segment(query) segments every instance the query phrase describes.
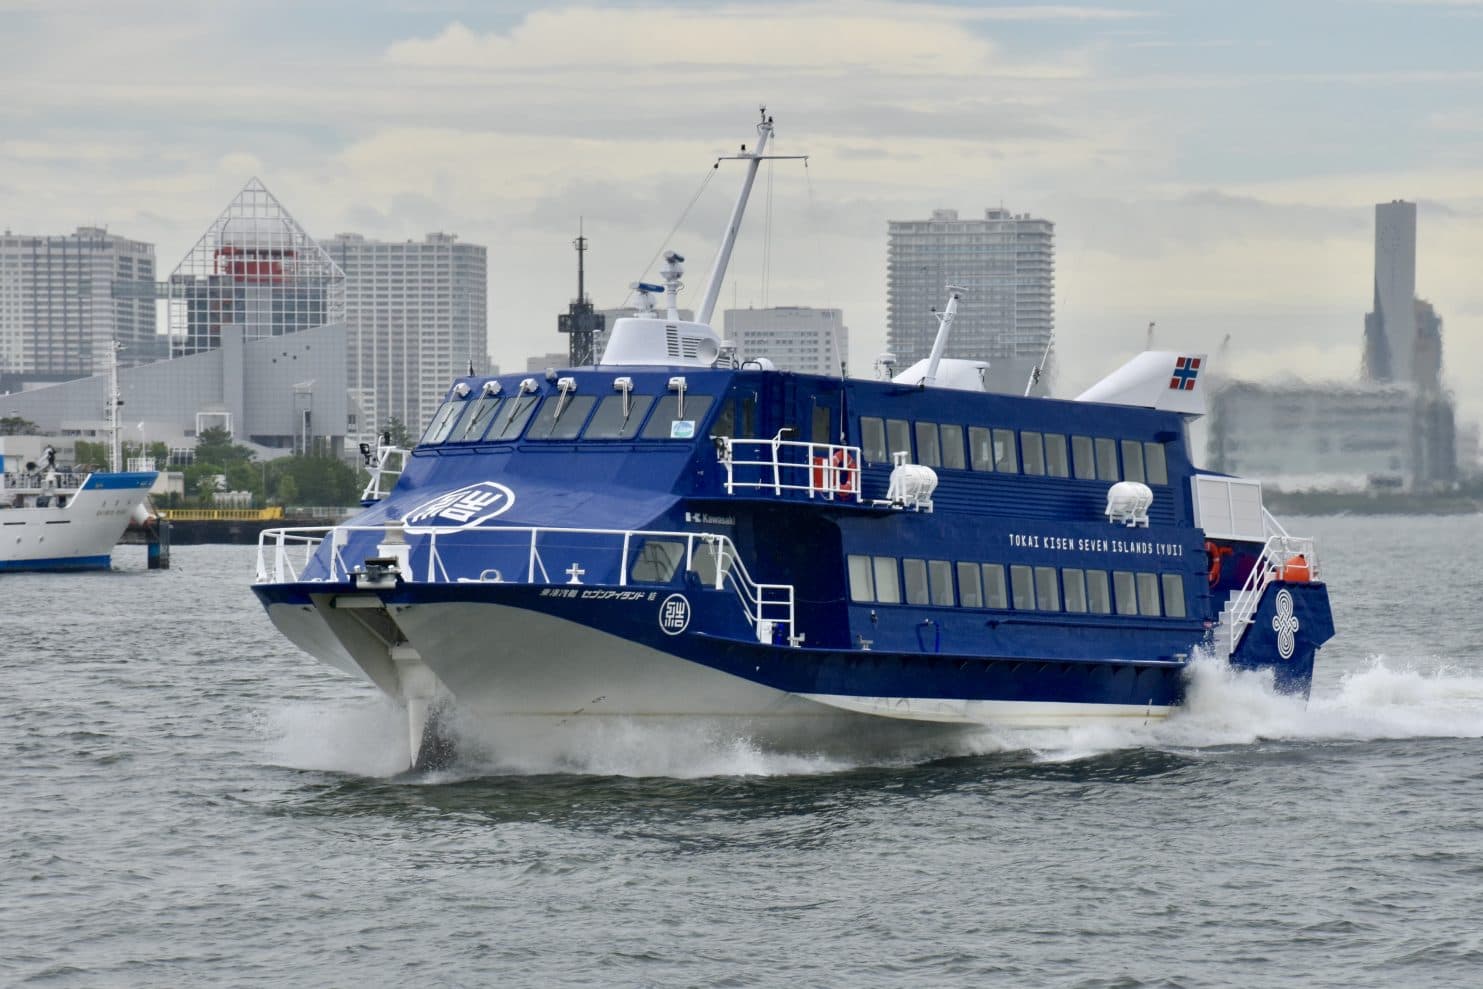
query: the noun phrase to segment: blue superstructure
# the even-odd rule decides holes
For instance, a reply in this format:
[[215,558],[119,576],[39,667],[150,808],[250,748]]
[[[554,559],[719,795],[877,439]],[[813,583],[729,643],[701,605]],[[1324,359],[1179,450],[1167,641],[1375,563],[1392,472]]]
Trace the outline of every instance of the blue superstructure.
[[390,490],[344,526],[265,533],[255,590],[285,634],[327,663],[364,676],[407,704],[414,760],[430,707],[444,697],[492,718],[725,717],[779,736],[816,721],[826,730],[872,718],[963,724],[1066,724],[1090,717],[1158,717],[1183,700],[1185,668],[1200,654],[1271,674],[1283,689],[1306,693],[1316,651],[1334,632],[1311,541],[1289,536],[1261,506],[1259,484],[1200,471],[1190,461],[1185,422],[1203,408],[1202,356],[1146,352],[1075,401],[988,394],[978,389],[970,362],[937,360],[889,380],[816,377],[736,364],[707,325],[678,320],[674,300],[682,259],[670,254],[664,271],[669,311],[618,321],[602,364],[539,375],[458,378]]

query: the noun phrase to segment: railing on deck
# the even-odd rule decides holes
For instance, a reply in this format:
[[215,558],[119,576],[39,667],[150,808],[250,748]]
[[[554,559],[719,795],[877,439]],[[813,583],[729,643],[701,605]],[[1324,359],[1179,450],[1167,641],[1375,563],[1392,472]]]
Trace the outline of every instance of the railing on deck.
[[[479,527],[442,530],[412,529],[413,534],[426,537],[427,558],[422,583],[504,582],[554,584],[541,554],[540,537],[555,535],[594,536],[611,541],[610,553],[617,553],[618,586],[671,586],[668,581],[633,581],[628,567],[635,539],[664,539],[684,542],[684,571],[704,575],[697,562],[714,571],[706,583],[721,591],[729,584],[741,602],[746,617],[761,641],[771,641],[771,630],[779,628],[788,642],[796,647],[794,589],[791,584],[760,583],[751,577],[731,540],[722,534],[649,530],[628,530],[550,527]],[[328,581],[346,580],[353,570],[342,556],[352,533],[379,533],[381,551],[401,552],[405,570],[410,571],[410,547],[405,541],[407,531],[400,523],[381,526],[296,527],[266,530],[259,535],[256,582],[295,583],[327,536],[330,541]],[[517,536],[528,540],[523,578],[490,569],[466,576],[449,572],[438,549],[438,537],[466,536],[472,533],[502,537]],[[404,580],[418,581],[415,573],[405,572]],[[581,586],[576,575],[565,586]],[[603,553],[603,548],[587,550]]]
[[771,439],[736,439],[717,436],[718,459],[726,471],[726,492],[733,495],[738,489],[769,490],[780,497],[784,491],[805,492],[810,499],[817,497],[828,500],[858,498],[860,489],[860,447],[785,440],[781,431]]
[[1307,565],[1309,579],[1316,580],[1320,578],[1319,563],[1314,540],[1309,537],[1296,537],[1289,535],[1285,528],[1263,507],[1264,530],[1267,538],[1260,555],[1242,587],[1232,595],[1229,611],[1229,653],[1233,655],[1247,626],[1251,624],[1267,584],[1283,571],[1289,560],[1301,556]]
[[389,494],[405,467],[410,451],[404,448],[384,445],[378,447],[374,464],[366,464],[370,475],[361,497],[363,503],[378,501]]

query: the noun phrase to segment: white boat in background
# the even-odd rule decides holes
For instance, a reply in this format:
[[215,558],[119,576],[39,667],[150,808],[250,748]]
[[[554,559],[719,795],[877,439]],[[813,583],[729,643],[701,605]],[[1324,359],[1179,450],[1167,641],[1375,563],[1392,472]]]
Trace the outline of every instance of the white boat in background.
[[150,471],[79,473],[59,471],[49,462],[29,471],[6,471],[0,475],[0,572],[22,570],[76,570],[107,569],[111,564],[111,554],[132,518],[145,512],[145,501],[157,475]]

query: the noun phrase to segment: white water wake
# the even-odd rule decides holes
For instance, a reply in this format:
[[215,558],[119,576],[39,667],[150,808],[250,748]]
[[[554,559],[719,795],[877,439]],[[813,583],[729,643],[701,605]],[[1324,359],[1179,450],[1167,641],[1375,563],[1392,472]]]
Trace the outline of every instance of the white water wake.
[[[1336,686],[1316,687],[1311,702],[1274,692],[1270,676],[1233,671],[1215,661],[1194,663],[1186,705],[1166,719],[1040,730],[988,728],[932,735],[915,744],[862,743],[824,753],[778,751],[712,722],[574,721],[537,728],[470,724],[455,716],[446,724],[459,754],[451,769],[421,777],[433,782],[501,774],[575,773],[607,776],[687,778],[826,774],[871,766],[907,765],[945,758],[1029,751],[1038,760],[1064,762],[1138,748],[1186,752],[1274,741],[1353,741],[1416,738],[1483,738],[1483,676],[1435,663],[1419,666],[1376,658],[1363,669],[1345,675]],[[291,704],[267,718],[267,759],[276,765],[384,778],[403,774],[407,760],[405,712],[387,699],[340,704]]]

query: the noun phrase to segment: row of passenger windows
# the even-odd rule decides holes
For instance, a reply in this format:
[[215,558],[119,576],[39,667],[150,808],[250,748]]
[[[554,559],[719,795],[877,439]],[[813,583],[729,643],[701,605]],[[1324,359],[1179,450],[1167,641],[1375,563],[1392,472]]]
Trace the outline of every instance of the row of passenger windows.
[[689,439],[696,435],[696,424],[705,418],[712,404],[712,397],[703,395],[684,396],[682,416],[679,395],[664,395],[656,401],[652,396],[615,394],[600,399],[592,395],[557,394],[544,397],[524,393],[505,396],[487,396],[465,401],[456,400],[445,403],[433,419],[421,441],[425,446],[450,442],[505,441],[521,438],[541,440],[606,439]]
[[848,568],[851,601],[858,603],[905,604],[1034,611],[1178,617],[1187,616],[1182,574],[1120,571],[1009,565],[1007,581],[1005,565],[994,563],[956,562],[879,556],[849,555]]
[[892,452],[915,451],[914,463],[932,467],[1109,481],[1128,480],[1161,485],[1168,483],[1166,455],[1163,443],[1081,436],[1069,437],[1061,434],[978,427],[867,417],[860,417],[862,454],[867,462],[890,463]]

